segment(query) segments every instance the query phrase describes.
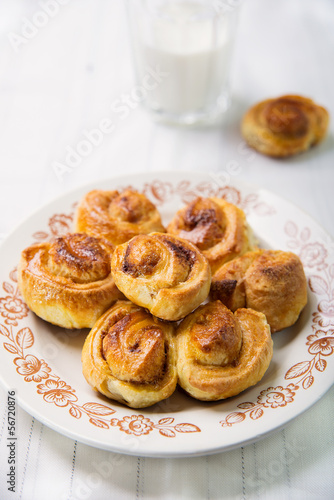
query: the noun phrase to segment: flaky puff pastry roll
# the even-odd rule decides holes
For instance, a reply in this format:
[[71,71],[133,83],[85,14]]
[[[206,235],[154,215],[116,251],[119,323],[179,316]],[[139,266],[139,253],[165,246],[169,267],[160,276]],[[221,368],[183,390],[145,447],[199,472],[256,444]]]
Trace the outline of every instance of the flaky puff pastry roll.
[[119,301],[99,319],[85,340],[82,355],[83,373],[88,383],[95,389],[106,396],[134,408],[141,408],[149,406],[169,397],[174,392],[177,382],[176,359],[176,349],[173,326],[159,320],[141,308],[128,301]]
[[273,344],[270,332],[270,328],[263,314],[249,309],[238,309],[234,314],[219,301],[213,301],[201,306],[194,312],[182,321],[177,330],[177,340],[178,356],[177,367],[180,386],[194,398],[207,401],[224,399],[238,394],[244,390],[260,381],[269,366],[273,353]]
[[126,297],[136,304],[146,308],[154,315],[165,320],[175,321],[184,317],[192,311],[206,299],[210,290],[211,276],[210,267],[207,260],[196,247],[187,241],[169,234],[152,233],[148,235],[138,235],[128,242],[116,247],[112,260],[112,273],[116,284]]
[[211,298],[220,300],[233,311],[241,307],[249,307],[265,314],[272,332],[281,330],[294,324],[307,302],[307,283],[302,263],[297,255],[291,252],[276,250],[257,250],[246,254],[222,266],[213,276],[211,288]]
[[295,95],[285,95],[278,98],[265,100],[256,104],[247,111],[243,118],[241,126],[241,131],[244,138],[249,145],[261,153],[271,156],[278,157],[284,157],[300,153],[319,143],[325,137],[328,127],[329,119],[329,115],[326,109],[314,103],[311,99]]
[[147,234],[154,231],[161,232],[165,232],[165,228],[162,224],[160,215],[154,204],[143,194],[130,189],[127,189],[122,192],[115,191],[94,190],[85,195],[77,207],[75,225],[76,231],[103,238],[108,241],[113,245],[117,245],[126,242],[136,235],[141,234]]
[[91,328],[95,322],[115,301],[123,296],[116,286],[111,273],[111,261],[112,253],[109,246],[101,240],[82,234],[74,233],[58,238],[53,243],[47,242],[32,245],[23,251],[18,269],[18,282],[21,293],[29,308],[41,318],[53,324],[66,328]]
[[178,211],[173,219],[167,227],[167,231],[172,234],[176,235],[189,241],[196,245],[207,258],[213,272],[224,263],[254,248],[254,242],[251,231],[246,221],[245,215],[242,209],[220,198],[213,197],[209,198],[199,197]]

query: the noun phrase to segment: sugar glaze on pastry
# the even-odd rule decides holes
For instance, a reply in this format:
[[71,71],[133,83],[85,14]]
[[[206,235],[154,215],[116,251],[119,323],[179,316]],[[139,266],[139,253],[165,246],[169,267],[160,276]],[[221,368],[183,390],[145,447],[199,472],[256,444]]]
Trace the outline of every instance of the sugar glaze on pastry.
[[111,272],[111,248],[101,240],[82,234],[74,233],[58,238],[53,242],[47,242],[35,244],[25,249],[22,253],[18,271],[18,280],[21,293],[29,308],[44,320],[65,328],[81,328],[92,327],[97,319],[119,298],[124,297],[114,283]]
[[247,224],[244,212],[238,207],[221,198],[212,197],[208,198],[199,197],[178,211],[170,223],[167,228],[168,232],[193,243],[198,247],[208,260],[213,272],[224,263],[244,253],[249,250],[253,249],[254,244],[249,226]]
[[176,349],[173,326],[159,320],[143,309],[128,301],[118,301],[98,320],[86,339],[82,353],[83,373],[88,383],[95,389],[109,398],[123,403],[134,408],[141,408],[149,406],[168,397],[174,392],[177,382],[176,359]]
[[211,288],[211,298],[220,300],[233,311],[241,307],[249,307],[265,314],[273,332],[281,330],[294,324],[307,302],[307,283],[302,263],[297,255],[291,252],[276,250],[257,250],[246,254],[222,266],[213,276]]
[[269,365],[273,354],[273,344],[269,326],[264,315],[251,309],[238,309],[234,314],[219,301],[213,301],[201,306],[181,322],[177,330],[177,346],[178,352],[177,367],[180,386],[194,398],[206,401],[224,399],[238,394],[261,380]]
[[210,267],[206,258],[194,245],[187,241],[169,234],[157,233],[152,233],[148,235],[138,235],[128,242],[116,247],[112,260],[112,273],[116,284],[126,297],[136,304],[146,308],[154,315],[162,319],[173,321],[183,318],[201,304],[207,297],[210,289],[211,277]]
[[162,224],[160,214],[154,205],[145,195],[131,189],[127,189],[120,193],[114,189],[113,191],[95,190],[91,191],[84,196],[77,208],[75,225],[76,231],[85,233],[89,235],[103,238],[113,245],[117,245],[125,242],[129,240],[137,234],[146,234],[154,231],[161,232],[165,232],[165,228]]

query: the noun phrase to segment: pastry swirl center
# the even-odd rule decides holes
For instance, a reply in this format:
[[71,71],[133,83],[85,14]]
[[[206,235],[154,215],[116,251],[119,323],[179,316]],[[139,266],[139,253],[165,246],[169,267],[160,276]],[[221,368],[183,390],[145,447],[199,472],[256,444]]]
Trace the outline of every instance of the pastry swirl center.
[[156,207],[143,195],[133,191],[126,190],[121,194],[120,194],[111,200],[108,211],[110,218],[125,222],[134,223],[138,223],[149,218],[151,212]]
[[224,236],[226,224],[222,212],[215,202],[211,200],[199,197],[190,204],[184,214],[183,221],[181,220],[179,236],[184,238],[193,243],[201,250],[206,250],[214,246],[222,240]]
[[308,127],[308,120],[300,105],[296,102],[285,99],[278,99],[273,102],[268,104],[267,108],[265,110],[265,116],[268,126],[273,133],[286,135],[287,136],[300,137],[306,134]]
[[113,325],[109,329],[103,340],[103,355],[106,360],[113,375],[120,380],[128,382],[149,383],[158,382],[163,376],[165,369],[166,351],[164,335],[163,331],[145,311],[138,311],[127,314]]
[[161,259],[161,250],[159,242],[152,238],[148,237],[137,236],[132,240],[129,243],[126,250],[122,267],[122,272],[129,274],[133,277],[136,278],[140,276],[148,276],[153,275]]
[[110,257],[106,250],[102,247],[97,239],[83,234],[76,233],[67,235],[56,239],[49,251],[47,266],[52,274],[68,278],[77,283],[87,283],[104,279],[110,274]]
[[196,359],[199,363],[208,365],[223,366],[229,365],[237,362],[242,344],[242,335],[241,330],[232,312],[227,309],[218,301],[206,305],[205,309],[199,313],[191,330],[191,340]]
[[134,278],[144,278],[158,280],[166,286],[171,287],[187,279],[196,259],[196,253],[189,248],[183,245],[181,241],[176,241],[168,235],[163,234],[159,234],[159,238],[153,235],[139,235],[133,238],[127,245],[122,264],[122,272],[130,275]]

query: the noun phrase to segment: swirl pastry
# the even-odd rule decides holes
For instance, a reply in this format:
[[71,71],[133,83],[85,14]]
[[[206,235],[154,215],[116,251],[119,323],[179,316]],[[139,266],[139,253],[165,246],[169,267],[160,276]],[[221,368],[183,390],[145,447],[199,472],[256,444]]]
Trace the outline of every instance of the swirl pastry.
[[248,307],[261,312],[265,314],[272,332],[281,330],[294,324],[297,320],[301,311],[307,303],[307,283],[302,264],[298,256],[291,252],[286,252],[278,250],[257,250],[246,254],[222,266],[213,276],[211,288],[211,295],[212,299],[218,299],[233,311],[241,307]]
[[284,157],[300,153],[319,143],[325,136],[327,131],[329,120],[329,115],[326,109],[316,104],[310,99],[296,95],[286,95],[275,99],[269,99],[256,104],[247,111],[243,118],[241,126],[241,131],[244,138],[249,145],[261,153],[271,156],[278,157]]
[[159,320],[141,308],[128,301],[117,301],[97,322],[87,337],[82,352],[83,373],[88,383],[95,389],[109,398],[119,401],[133,408],[143,408],[167,398],[174,392],[177,382],[176,359],[176,346],[173,326]]
[[179,320],[188,314],[207,298],[210,289],[211,277],[210,267],[206,259],[195,246],[188,242],[169,234],[153,233],[149,235],[138,235],[128,242],[116,247],[112,260],[112,273],[116,284],[126,297],[136,304],[146,308],[154,315],[162,319],[173,321]]
[[174,218],[167,227],[167,232],[176,235],[189,241],[196,245],[207,258],[213,272],[224,263],[240,255],[253,248],[253,244],[251,230],[247,224],[244,212],[236,206],[220,198],[205,198],[199,197],[177,212]]
[[20,290],[25,301],[31,310],[46,321],[65,328],[91,328],[99,317],[119,298],[124,297],[117,288],[111,274],[111,254],[110,247],[101,240],[82,234],[68,234],[63,237],[57,238],[53,243],[47,242],[31,245],[22,252],[18,275]]
[[147,234],[154,231],[161,232],[165,232],[159,213],[154,204],[150,202],[146,196],[130,189],[127,189],[121,193],[117,191],[112,191],[94,190],[88,193],[81,201],[77,209],[75,225],[77,231],[93,236],[103,238],[113,245],[117,245],[126,242],[136,235],[141,234]]
[[201,306],[194,312],[182,321],[177,331],[177,340],[178,356],[177,367],[180,386],[196,399],[205,400],[219,400],[234,396],[261,380],[269,365],[273,354],[273,344],[269,326],[264,315],[251,309],[238,309],[234,314],[219,301],[214,301]]

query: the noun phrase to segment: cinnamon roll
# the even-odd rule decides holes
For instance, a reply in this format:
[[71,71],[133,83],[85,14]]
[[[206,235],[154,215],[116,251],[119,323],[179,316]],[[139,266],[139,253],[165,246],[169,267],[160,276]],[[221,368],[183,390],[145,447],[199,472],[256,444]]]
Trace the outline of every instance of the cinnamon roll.
[[134,408],[144,408],[169,397],[174,391],[177,383],[176,358],[176,349],[173,325],[159,320],[141,308],[128,301],[117,301],[97,322],[85,340],[82,355],[83,374],[89,384],[95,389],[109,398],[123,403]]
[[44,320],[65,328],[91,328],[99,317],[119,298],[124,297],[116,286],[111,274],[111,254],[110,247],[101,240],[82,234],[69,234],[56,239],[53,243],[47,242],[35,244],[27,248],[22,252],[18,275],[18,280],[21,293],[29,308]]
[[244,138],[249,145],[261,153],[271,156],[278,157],[284,157],[300,153],[319,143],[325,136],[327,131],[329,120],[329,115],[326,109],[314,103],[311,99],[295,95],[285,95],[275,99],[270,99],[257,103],[247,111],[243,118],[241,126],[241,131]]
[[179,320],[191,312],[207,298],[210,289],[211,275],[210,267],[206,259],[197,248],[189,242],[168,234],[155,233],[148,235],[138,235],[128,242],[116,247],[112,260],[112,273],[116,284],[126,297],[136,304],[146,308],[154,315],[162,319],[173,321]]
[[201,306],[194,312],[182,321],[177,330],[177,345],[178,351],[177,370],[181,387],[196,399],[205,400],[218,400],[237,395],[242,391],[260,381],[269,366],[273,353],[273,344],[269,326],[264,315],[251,309],[238,309],[234,314],[219,301],[213,301]]
[[251,231],[247,224],[244,212],[237,206],[219,198],[205,198],[199,197],[177,212],[175,216],[168,226],[167,232],[176,235],[189,241],[196,245],[207,258],[213,272],[224,263],[240,255],[253,248],[254,244]]
[[88,193],[81,201],[77,209],[75,225],[76,231],[103,238],[113,245],[117,245],[125,242],[129,240],[137,234],[146,234],[154,231],[161,232],[165,232],[165,228],[162,224],[160,214],[152,202],[144,195],[130,189],[127,189],[120,193],[116,190],[112,191],[94,190]]
[[291,252],[286,252],[278,250],[257,250],[246,254],[222,266],[212,277],[211,294],[212,299],[218,299],[233,311],[241,307],[248,307],[261,312],[265,314],[272,332],[281,330],[294,324],[307,302],[307,283],[302,263],[297,255]]

